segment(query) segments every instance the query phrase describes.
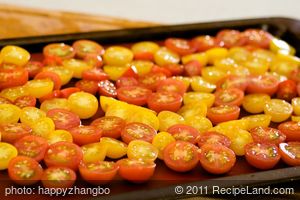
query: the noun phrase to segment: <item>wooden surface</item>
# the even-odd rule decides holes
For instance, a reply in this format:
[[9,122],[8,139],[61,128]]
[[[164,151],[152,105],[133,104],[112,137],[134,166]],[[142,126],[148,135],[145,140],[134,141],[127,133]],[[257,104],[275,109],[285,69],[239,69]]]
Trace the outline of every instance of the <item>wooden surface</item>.
[[76,13],[59,11],[55,11],[36,9],[13,6],[12,5],[0,4],[0,39],[7,38],[11,38],[29,36],[56,34],[82,32],[105,30],[110,30],[126,28],[151,26],[155,25],[154,23],[138,21],[133,21],[100,15],[89,15],[80,13]]

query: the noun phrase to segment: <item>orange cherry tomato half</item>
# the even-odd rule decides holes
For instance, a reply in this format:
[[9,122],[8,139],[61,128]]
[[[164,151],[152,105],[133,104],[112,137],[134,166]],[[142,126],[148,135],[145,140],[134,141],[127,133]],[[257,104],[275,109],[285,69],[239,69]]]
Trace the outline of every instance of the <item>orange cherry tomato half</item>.
[[28,72],[29,78],[34,78],[36,75],[37,74],[39,73],[43,66],[43,64],[41,62],[37,61],[29,61],[24,67],[24,69]]
[[267,49],[268,48],[269,48],[272,37],[273,36],[265,31],[258,29],[247,29],[242,33],[246,40],[246,44],[249,45],[253,46]]
[[170,71],[173,76],[181,75],[184,71],[184,66],[180,64],[170,63],[165,65],[161,66],[164,68],[165,68]]
[[297,86],[295,81],[291,80],[286,80],[281,82],[280,82],[278,86],[277,94],[277,98],[282,99],[287,101],[291,101],[293,98],[297,96]]
[[263,75],[259,76],[251,76],[249,79],[247,90],[248,93],[263,93],[267,94],[271,96],[275,93],[276,93],[278,86],[279,82],[274,76],[270,75]]
[[152,143],[152,141],[157,132],[156,131],[155,129],[148,125],[141,123],[137,122],[127,123],[126,125],[121,132],[121,135],[122,141],[128,144],[132,141],[135,140],[142,140],[147,142]]
[[83,70],[82,77],[82,78],[86,80],[99,81],[107,80],[109,78],[108,76],[102,69],[98,68],[91,68],[93,69],[88,69],[84,71]]
[[42,185],[46,188],[69,188],[73,186],[75,182],[76,178],[76,173],[71,169],[66,167],[60,166],[56,166],[54,167],[50,167],[45,170],[44,171],[41,179],[42,181]]
[[54,85],[53,89],[55,90],[59,90],[61,88],[62,84],[61,80],[58,74],[57,74],[53,72],[47,71],[42,71],[44,72],[40,72],[33,78],[36,79],[47,79],[47,78],[52,80],[54,84]]
[[52,58],[55,60],[61,60],[70,59],[74,57],[75,53],[74,49],[70,46],[66,44],[62,43],[53,43],[46,45],[43,49],[43,53],[46,59],[47,58]]
[[194,76],[202,75],[201,74],[203,66],[199,61],[195,60],[192,60],[188,62],[184,65],[184,74],[191,77]]
[[158,82],[157,92],[171,92],[180,93],[178,94],[182,95],[186,92],[187,88],[183,81],[170,78],[164,80],[162,80]]
[[217,43],[224,47],[229,48],[237,46],[241,46],[245,44],[246,42],[246,40],[240,32],[236,30],[225,29],[217,33],[216,38]]
[[69,131],[72,135],[74,143],[75,143],[81,146],[87,144],[98,142],[99,142],[102,134],[101,130],[96,128],[95,126],[79,126],[69,129]]
[[186,55],[191,54],[196,51],[196,46],[194,46],[194,43],[192,43],[189,41],[185,39],[177,38],[169,38],[165,40],[165,46],[169,49],[177,53],[182,56]]
[[221,106],[212,107],[208,109],[207,113],[207,117],[213,124],[217,124],[222,122],[234,120],[238,119],[240,113],[240,109],[238,106],[232,105],[219,105]]
[[200,136],[200,132],[196,129],[191,126],[182,124],[175,124],[167,129],[167,132],[171,134],[176,140],[189,142],[193,144],[196,144],[198,139]]
[[97,81],[85,80],[80,80],[75,83],[75,87],[79,88],[81,90],[79,91],[83,91],[94,95],[97,93],[98,89],[98,83]]
[[205,51],[211,48],[218,46],[217,42],[215,38],[216,37],[213,37],[208,35],[204,35],[202,36],[198,36],[192,39],[192,41],[191,41],[196,48],[199,52]]
[[70,87],[60,90],[60,97],[65,98],[67,98],[74,93],[79,92],[80,90],[79,88],[75,87]]
[[13,69],[0,69],[0,90],[6,88],[18,86],[24,85],[28,80],[28,72],[24,69],[20,68],[17,68]]
[[213,144],[211,145],[218,144],[223,145],[227,147],[230,147],[231,143],[231,141],[227,136],[223,135],[222,134],[215,131],[209,131],[201,134],[200,138],[199,138],[197,143],[200,148],[204,145],[207,144]]
[[284,122],[279,125],[278,128],[285,136],[286,134],[286,141],[300,141],[300,122],[290,121],[286,122]]
[[28,107],[35,107],[36,103],[36,98],[32,96],[24,95],[26,96],[21,96],[17,98],[14,102],[15,105],[21,108]]
[[277,129],[269,127],[263,127],[259,126],[250,130],[250,132],[252,136],[254,142],[261,143],[272,143],[278,145],[286,140],[286,136],[284,133]]
[[174,112],[177,112],[179,109],[182,103],[183,99],[181,95],[177,93],[165,92],[157,92],[159,93],[154,93],[149,96],[147,103],[148,107],[158,113],[161,111],[166,110]]
[[242,103],[244,97],[244,93],[242,90],[235,88],[230,88],[226,89],[222,89],[215,92],[215,100],[214,104],[217,106],[222,105],[233,105],[240,106]]
[[72,46],[75,52],[76,56],[80,58],[84,58],[89,55],[93,54],[98,55],[103,55],[104,53],[104,48],[99,44],[93,41],[89,40],[78,40],[74,42]]
[[127,86],[125,87],[121,87],[118,89],[117,90],[117,96],[119,100],[124,101],[128,103],[133,104],[140,106],[146,105],[148,97],[150,96],[152,92],[151,90],[144,87],[138,86]]
[[47,112],[47,117],[51,118],[53,121],[55,125],[55,128],[58,129],[67,130],[80,125],[81,123],[79,116],[68,110],[62,109],[52,109]]
[[28,125],[21,123],[7,123],[9,124],[0,125],[0,130],[1,140],[4,142],[10,143],[12,144],[23,137],[29,135],[32,131],[32,130]]
[[125,125],[125,121],[122,118],[114,116],[108,116],[100,118],[99,118],[95,120],[91,123],[91,126],[93,126],[100,130],[101,130],[102,136],[105,137],[118,138],[121,136],[121,132],[123,129]]
[[283,161],[287,164],[291,166],[300,166],[300,142],[289,142],[287,143],[281,143],[279,146],[279,152]]
[[116,86],[117,88],[131,86],[137,86],[139,84],[136,78],[130,77],[120,77],[116,82]]
[[153,91],[157,91],[156,90],[158,86],[158,82],[162,80],[164,80],[168,77],[163,73],[159,72],[157,73],[153,73],[151,72],[143,76],[139,77],[139,83],[143,86]]
[[236,76],[234,75],[230,75],[224,78],[219,81],[218,81],[217,85],[217,89],[221,89],[236,88],[241,90],[244,91],[246,90],[248,84],[248,80],[247,77]]

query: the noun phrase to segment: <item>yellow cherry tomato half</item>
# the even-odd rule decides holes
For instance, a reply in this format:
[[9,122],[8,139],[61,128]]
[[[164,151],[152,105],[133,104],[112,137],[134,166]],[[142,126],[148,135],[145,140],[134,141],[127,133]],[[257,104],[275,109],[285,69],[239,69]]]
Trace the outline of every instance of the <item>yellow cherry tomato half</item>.
[[0,124],[15,123],[17,123],[19,120],[21,112],[21,109],[18,107],[14,105],[10,104],[0,104]]
[[119,66],[115,65],[105,65],[103,68],[104,72],[108,75],[110,79],[115,81],[121,77],[129,68],[131,66],[127,65],[123,65]]
[[242,118],[242,120],[244,120],[248,121],[248,130],[249,130],[256,127],[260,126],[263,127],[267,127],[269,126],[271,121],[271,116],[269,115],[263,114],[259,114],[257,115],[250,115]]
[[243,67],[244,65],[249,70],[252,75],[261,75],[265,73],[269,69],[269,65],[271,65],[266,61],[261,59],[253,58],[249,60],[248,60],[243,63]]
[[130,63],[130,66],[134,66],[137,70],[138,75],[141,76],[145,75],[150,72],[154,64],[154,63],[150,61],[140,60],[135,60]]
[[201,116],[205,117],[207,113],[207,105],[205,103],[201,102],[194,102],[196,103],[187,104],[181,107],[177,114],[179,114],[185,118],[196,116]]
[[71,80],[73,76],[73,72],[72,70],[62,66],[47,66],[42,68],[42,71],[46,71],[55,73],[60,77],[62,84],[63,85],[67,84]]
[[209,82],[215,84],[222,79],[227,75],[225,71],[218,69],[220,68],[214,67],[204,67],[206,68],[202,69],[202,77]]
[[103,57],[105,64],[109,65],[113,65],[120,66],[125,65],[129,63],[133,60],[133,54],[131,50],[125,47],[119,46],[112,46],[108,48],[107,48],[103,56]]
[[300,116],[291,116],[291,120],[293,121],[300,122]]
[[46,139],[49,135],[49,134],[55,130],[55,125],[52,119],[47,117],[43,118],[42,118],[31,125],[32,130],[32,134],[38,136],[42,137]]
[[291,46],[286,42],[280,39],[274,37],[271,41],[270,44],[270,50],[276,53],[279,52],[285,52],[286,54],[293,55],[295,54],[295,48],[294,48]]
[[139,160],[143,160],[154,161],[158,156],[158,150],[155,146],[148,142],[140,140],[132,140],[128,145],[127,155],[129,159]]
[[67,99],[61,98],[54,98],[47,100],[43,101],[40,107],[40,108],[42,111],[47,112],[52,109],[62,109],[71,110],[70,106]]
[[83,71],[93,68],[93,65],[91,65],[87,62],[81,60],[75,59],[66,59],[68,60],[64,60],[62,64],[63,64],[63,66],[73,72],[73,77],[76,78],[81,78],[82,76]]
[[266,102],[264,109],[265,114],[270,115],[271,117],[271,121],[276,122],[281,122],[287,120],[291,115],[293,111],[292,105],[287,102],[283,100],[277,99],[271,99],[270,101]]
[[208,61],[208,58],[206,53],[204,52],[202,53],[197,53],[184,56],[181,59],[183,64],[186,64],[191,61],[195,60],[202,64],[204,66],[206,66]]
[[158,114],[159,124],[159,130],[161,131],[165,131],[170,127],[173,125],[178,124],[183,124],[185,123],[184,118],[180,115],[176,113],[169,111],[162,111]]
[[186,124],[191,126],[195,128],[201,133],[206,131],[210,129],[211,127],[212,129],[212,124],[210,120],[205,117],[199,116],[193,116],[185,118],[185,120]]
[[155,63],[159,65],[159,66],[163,66],[167,64],[176,64],[180,62],[180,56],[174,52],[164,47],[161,47],[154,55],[154,57]]
[[98,102],[97,98],[93,95],[89,93],[83,92],[77,92],[72,94],[71,94],[68,99],[68,104],[70,105],[71,111],[78,115],[81,119],[86,119],[91,117],[97,112],[98,108]]
[[53,144],[57,142],[63,142],[61,141],[68,142],[73,142],[73,138],[71,133],[69,131],[63,130],[56,130],[52,132],[46,136],[46,138],[49,144]]
[[106,156],[112,159],[118,159],[122,157],[127,154],[127,145],[125,143],[115,139],[107,137],[102,137],[100,140],[100,144],[105,146],[103,147],[106,148]]
[[107,145],[103,145],[105,144],[98,142],[96,143],[92,143],[81,146],[81,147],[83,154],[83,161],[86,163],[90,163],[95,162],[102,161],[105,159],[107,151]]
[[291,102],[292,102],[293,111],[295,115],[299,116],[300,114],[300,97],[295,97],[297,98],[293,98]]
[[152,141],[152,145],[156,147],[158,150],[158,157],[159,159],[163,159],[163,152],[165,147],[169,144],[176,141],[175,140],[175,139],[170,133],[166,132],[159,132],[159,133],[155,135]]
[[31,126],[35,123],[41,119],[46,117],[46,113],[44,111],[39,109],[35,107],[24,107],[21,111],[20,117],[20,121],[23,123],[28,125]]
[[189,89],[189,87],[191,83],[191,78],[190,77],[178,76],[172,76],[172,79],[179,80],[183,82],[187,89],[188,87]]
[[212,48],[206,51],[206,54],[208,59],[208,63],[211,64],[212,64],[217,60],[224,58],[228,55],[228,50],[226,48],[216,47],[214,48]]
[[234,60],[238,63],[242,63],[246,61],[250,58],[251,54],[250,53],[246,48],[240,47],[234,47],[230,48],[228,53],[228,57],[233,59]]
[[[142,110],[138,109],[137,111],[136,109],[134,113],[129,115],[128,119],[126,120],[128,123],[133,122],[138,122],[146,124],[152,127],[156,130],[158,130],[160,127],[160,122],[158,117],[153,112],[149,111]],[[134,108],[133,109],[134,111]]]
[[134,54],[147,53],[151,53],[153,56],[157,50],[158,51],[160,47],[159,46],[159,45],[153,42],[149,41],[144,41],[136,43],[131,47],[131,49]]
[[253,142],[252,136],[251,135],[248,131],[240,129],[236,129],[238,130],[232,130],[230,134],[225,135],[230,138],[231,142],[230,148],[234,151],[237,156],[243,156],[245,153],[244,149],[246,145],[252,142]]
[[8,45],[1,49],[0,54],[1,62],[7,64],[13,64],[19,66],[23,66],[29,61],[30,57],[30,53],[26,50],[20,47],[11,45]]
[[27,90],[30,95],[36,98],[40,98],[47,95],[51,93],[54,87],[54,83],[50,80],[52,79],[35,79],[37,80],[32,80],[27,82],[25,85],[25,86]]
[[218,60],[217,59],[214,63],[214,66],[219,69],[224,71],[231,70],[239,65],[235,62],[235,60],[234,59],[227,57],[226,58],[222,58]]
[[16,148],[12,145],[8,143],[2,142],[0,142],[0,170],[4,170],[7,169],[10,161],[12,159],[18,155],[18,152]]
[[277,74],[289,77],[292,71],[297,70],[299,65],[299,64],[291,62],[292,61],[281,60],[277,58],[277,60],[276,58],[272,64],[271,63],[270,70],[272,72],[276,72]]
[[213,104],[215,100],[215,95],[209,93],[197,92],[187,92],[186,94],[185,92],[183,99],[184,105],[188,104],[192,104],[198,102],[202,102],[206,104],[208,106],[206,107],[211,107]]
[[0,96],[4,97],[12,101],[14,101],[19,97],[25,96],[29,95],[28,89],[26,87],[22,86],[16,86],[18,87],[13,87],[4,89],[1,91]]
[[213,92],[216,88],[216,85],[207,81],[203,78],[199,76],[195,76],[191,78],[191,87],[193,91],[200,92],[205,92],[209,93]]
[[254,114],[263,112],[264,110],[265,103],[271,99],[269,95],[265,94],[249,94],[244,97],[242,104],[243,107],[247,112],[252,113]]

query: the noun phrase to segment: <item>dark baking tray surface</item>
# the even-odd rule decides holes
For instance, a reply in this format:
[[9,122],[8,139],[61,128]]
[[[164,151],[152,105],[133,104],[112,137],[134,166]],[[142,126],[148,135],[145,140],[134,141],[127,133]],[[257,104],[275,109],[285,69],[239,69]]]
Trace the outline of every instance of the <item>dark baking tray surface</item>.
[[[188,195],[179,195],[175,194],[174,189],[176,185],[180,185],[184,187],[189,185],[199,187],[207,186],[207,192],[202,192],[202,195],[211,193],[213,186],[227,187],[252,186],[266,186],[283,182],[288,182],[295,181],[295,186],[299,185],[300,173],[300,167],[289,167],[280,162],[273,170],[263,171],[259,171],[249,166],[243,158],[238,158],[237,162],[232,171],[225,175],[221,176],[215,176],[207,173],[199,167],[187,173],[177,173],[170,170],[160,161],[157,161],[157,168],[154,177],[148,183],[142,184],[133,184],[119,179],[107,186],[111,189],[112,194],[108,196],[104,196],[92,197],[98,199],[158,199],[171,199],[201,195],[200,193]],[[70,44],[74,41],[80,39],[90,39],[105,45],[122,44],[127,44],[143,40],[152,40],[159,41],[169,37],[178,37],[189,38],[203,34],[209,34],[214,35],[221,29],[229,28],[241,30],[249,28],[259,28],[265,30],[286,41],[296,48],[298,57],[300,52],[300,21],[294,19],[275,17],[273,18],[263,18],[215,22],[190,24],[166,26],[162,26],[146,28],[117,30],[118,31],[107,31],[69,34],[65,35],[58,35],[31,37],[12,39],[6,39],[0,40],[0,47],[7,45],[19,45],[34,53],[41,52],[44,45],[54,42],[63,42]],[[4,180],[0,185],[0,190],[4,192],[4,188],[9,186],[13,183],[7,180],[7,176],[4,172],[0,172],[0,180]],[[41,196],[31,197],[24,195],[21,199],[33,199],[37,198],[46,199],[55,198],[48,196]],[[63,199],[87,199],[91,196],[74,196],[72,197],[66,197]],[[84,183],[79,179],[76,184],[80,187],[94,187]],[[11,195],[10,199],[15,198]]]

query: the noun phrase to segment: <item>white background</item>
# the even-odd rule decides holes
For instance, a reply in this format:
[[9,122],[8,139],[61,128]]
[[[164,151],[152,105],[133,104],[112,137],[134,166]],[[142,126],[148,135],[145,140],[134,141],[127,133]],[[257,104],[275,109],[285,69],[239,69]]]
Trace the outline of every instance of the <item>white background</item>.
[[300,19],[300,0],[0,0],[0,3],[14,4],[27,6],[37,8],[81,12],[90,14],[114,16],[127,19],[149,21],[170,24],[186,23],[221,20],[247,18],[271,16],[282,16]]

